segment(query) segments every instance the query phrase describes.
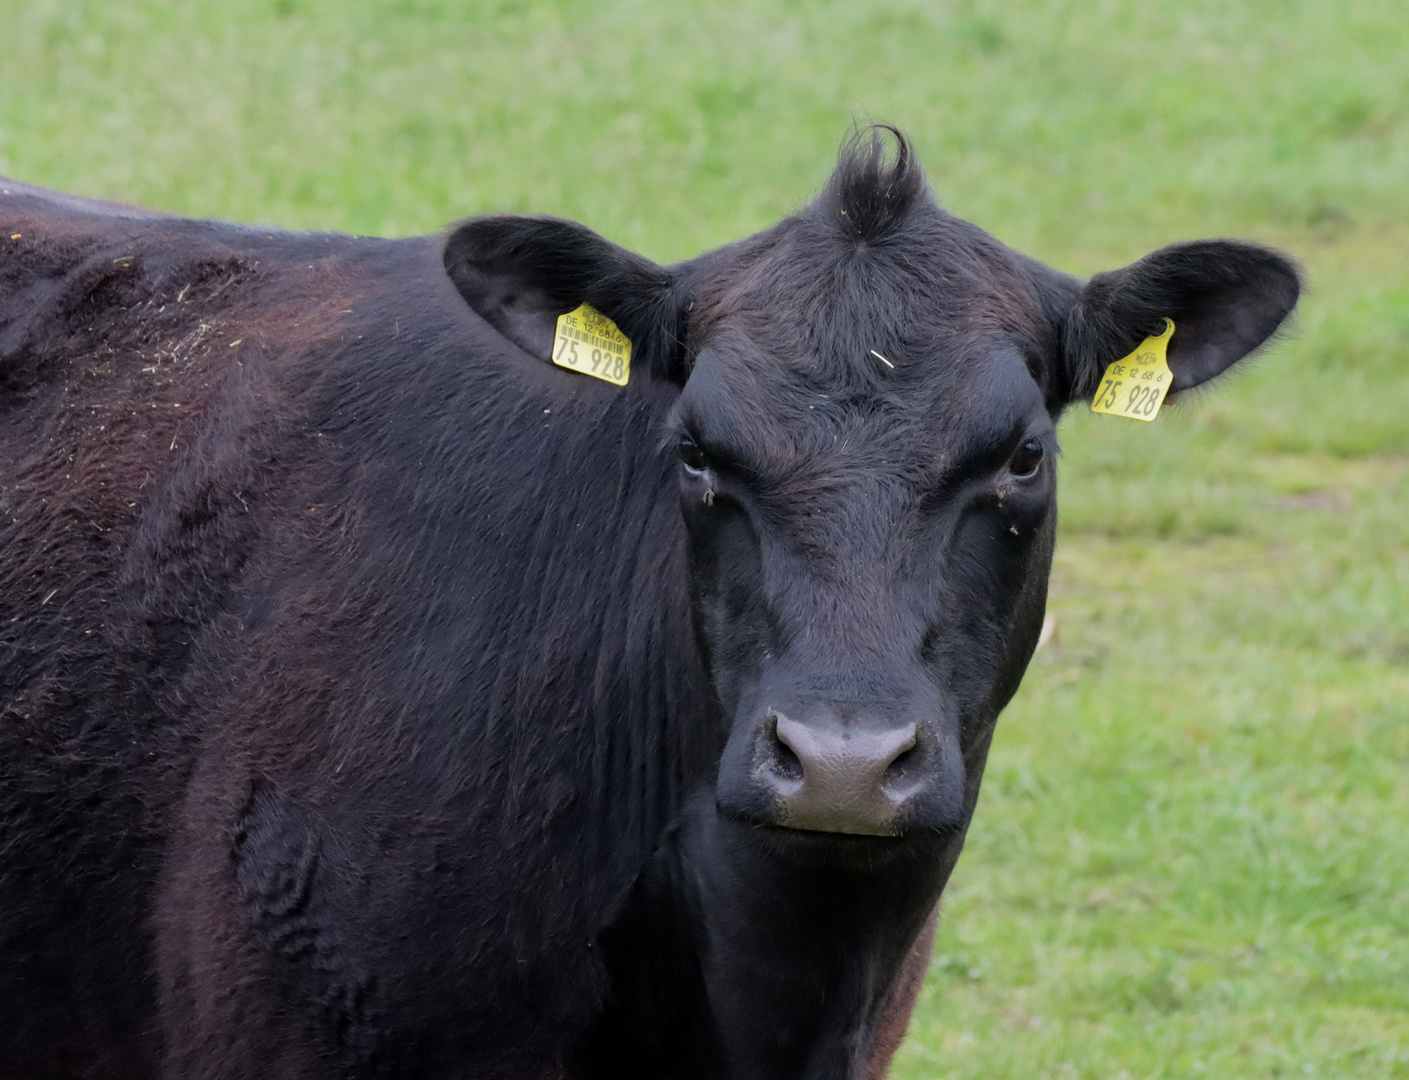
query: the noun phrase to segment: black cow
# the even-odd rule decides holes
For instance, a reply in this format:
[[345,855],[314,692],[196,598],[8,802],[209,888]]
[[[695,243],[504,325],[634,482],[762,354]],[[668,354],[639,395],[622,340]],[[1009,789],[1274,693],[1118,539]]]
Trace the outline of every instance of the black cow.
[[[1091,396],[1105,367],[1171,319],[1175,392],[1209,380],[1269,339],[1297,301],[1298,271],[1278,253],[1228,240],[1177,244],[1087,283],[1044,267],[937,208],[903,138],[869,130],[851,142],[817,201],[763,233],[671,268],[659,267],[566,220],[493,216],[410,241],[288,234],[166,217],[0,183],[0,1075],[32,1078],[853,1078],[883,1075],[924,968],[926,924],[963,843],[996,717],[1017,687],[1041,627],[1055,526],[1055,421],[1065,406]],[[556,317],[587,301],[634,342],[629,383],[621,388],[549,364]]]

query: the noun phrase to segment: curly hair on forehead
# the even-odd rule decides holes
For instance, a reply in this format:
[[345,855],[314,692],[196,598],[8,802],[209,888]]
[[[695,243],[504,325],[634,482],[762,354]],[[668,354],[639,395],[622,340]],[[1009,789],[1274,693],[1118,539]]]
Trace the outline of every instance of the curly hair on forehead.
[[[749,298],[763,286],[776,303],[779,282],[792,289],[806,284],[808,271],[818,273],[835,258],[845,259],[856,246],[874,245],[896,237],[912,224],[917,208],[929,203],[923,170],[916,160],[911,143],[897,128],[887,124],[871,124],[856,128],[839,149],[837,166],[816,199],[777,225],[731,246],[727,273],[702,272],[693,283],[686,353],[694,353],[720,320],[749,307]],[[784,255],[786,265],[780,266],[775,256]],[[717,261],[710,264],[711,271],[725,265]]]
[[816,206],[850,239],[861,242],[875,242],[885,239],[902,227],[924,188],[924,172],[914,159],[911,144],[897,128],[886,124],[871,124],[856,130],[844,143],[839,153],[838,165]]

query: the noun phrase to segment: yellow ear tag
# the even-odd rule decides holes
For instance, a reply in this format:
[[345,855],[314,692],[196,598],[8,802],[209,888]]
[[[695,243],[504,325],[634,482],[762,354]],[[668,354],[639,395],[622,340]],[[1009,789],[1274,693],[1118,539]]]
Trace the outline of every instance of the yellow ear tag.
[[557,365],[619,385],[627,385],[632,346],[630,341],[609,318],[584,302],[576,309],[560,316],[557,321],[552,360]]
[[1172,375],[1166,360],[1167,345],[1175,329],[1173,320],[1166,318],[1166,329],[1160,335],[1147,337],[1132,353],[1110,365],[1092,403],[1093,412],[1120,416],[1145,421],[1152,421],[1158,413],[1172,382]]

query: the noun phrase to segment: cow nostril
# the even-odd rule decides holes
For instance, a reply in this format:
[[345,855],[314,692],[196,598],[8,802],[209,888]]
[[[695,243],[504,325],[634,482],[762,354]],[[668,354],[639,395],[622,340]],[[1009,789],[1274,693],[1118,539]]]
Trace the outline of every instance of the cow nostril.
[[792,784],[801,784],[805,775],[803,764],[794,747],[787,741],[786,737],[778,728],[778,713],[769,712],[763,735],[767,750],[762,756],[764,767],[776,778]]
[[772,770],[780,778],[791,781],[802,781],[804,777],[804,769],[801,761],[791,747],[780,740],[775,739],[771,764]]
[[887,766],[883,775],[883,782],[887,783],[905,779],[919,761],[918,746],[913,744],[908,748],[901,751]]

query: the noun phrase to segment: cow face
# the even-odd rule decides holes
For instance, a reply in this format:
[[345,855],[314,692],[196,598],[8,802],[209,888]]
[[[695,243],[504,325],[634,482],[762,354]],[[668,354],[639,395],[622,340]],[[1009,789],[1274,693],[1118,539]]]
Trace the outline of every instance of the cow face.
[[1269,338],[1296,303],[1298,273],[1283,257],[1259,247],[1223,241],[1176,245],[1086,284],[1027,259],[935,206],[902,138],[891,155],[873,132],[850,143],[826,191],[808,209],[753,238],[671,269],[658,268],[566,222],[491,219],[462,226],[447,245],[446,268],[471,304],[515,343],[546,358],[556,315],[586,300],[612,317],[634,341],[654,376],[680,387],[661,445],[675,462],[697,632],[729,730],[715,789],[720,812],[745,822],[807,832],[883,836],[957,833],[968,821],[994,720],[1017,686],[1040,632],[1055,526],[1055,421],[1067,403],[1091,394],[1104,368],[1172,317],[1177,327],[1168,352],[1176,393],[1216,376]]
[[[736,296],[703,338],[671,422],[682,511],[688,529],[697,627],[722,703],[734,724],[718,775],[718,805],[730,816],[806,830],[887,835],[915,829],[958,830],[965,817],[966,762],[1017,685],[1040,628],[1055,519],[1054,423],[1016,343],[994,328],[951,323],[893,304],[894,321],[876,317],[892,284],[883,275],[869,287],[807,305]],[[819,318],[843,332],[809,334],[803,318]],[[791,259],[786,238],[768,257]]]

